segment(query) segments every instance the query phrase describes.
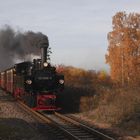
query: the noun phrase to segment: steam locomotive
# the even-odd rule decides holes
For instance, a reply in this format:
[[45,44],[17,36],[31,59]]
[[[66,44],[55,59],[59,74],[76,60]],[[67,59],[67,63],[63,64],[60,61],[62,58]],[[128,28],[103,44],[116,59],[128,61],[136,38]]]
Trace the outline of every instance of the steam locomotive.
[[60,74],[57,72],[55,67],[51,66],[47,59],[47,55],[49,43],[48,42],[48,38],[46,38],[41,41],[40,45],[41,55],[41,59],[34,59],[32,63],[28,61],[16,64],[12,67],[4,71],[0,72],[0,84],[1,88],[5,90],[11,94],[17,99],[22,100],[23,102],[34,110],[46,110],[51,111],[60,109],[60,107],[56,106],[57,97],[57,93],[62,91],[64,87],[64,75]]

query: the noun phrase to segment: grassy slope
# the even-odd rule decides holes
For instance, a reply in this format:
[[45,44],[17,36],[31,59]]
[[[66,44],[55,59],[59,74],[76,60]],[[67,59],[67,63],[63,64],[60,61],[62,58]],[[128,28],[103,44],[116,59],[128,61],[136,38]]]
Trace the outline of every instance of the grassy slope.
[[[97,100],[98,100],[98,104],[96,108],[89,111],[91,113],[88,113],[88,118],[95,120],[98,122],[107,123],[111,125],[111,126],[115,126],[120,128],[129,135],[137,136],[140,135],[140,89],[138,88],[129,89],[131,88],[121,89],[123,88],[116,89],[112,88],[114,89],[108,89],[102,90],[102,94],[99,95],[101,96],[93,100],[93,102]],[[81,106],[85,103],[81,102]]]

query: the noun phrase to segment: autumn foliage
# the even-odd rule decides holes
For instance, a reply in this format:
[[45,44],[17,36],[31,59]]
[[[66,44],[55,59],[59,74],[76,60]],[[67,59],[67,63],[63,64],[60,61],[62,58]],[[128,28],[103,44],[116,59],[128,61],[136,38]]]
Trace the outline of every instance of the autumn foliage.
[[96,100],[99,96],[99,89],[103,89],[111,85],[110,77],[108,75],[105,71],[98,71],[98,72],[91,70],[88,71],[80,68],[76,68],[71,66],[59,66],[59,68],[63,73],[65,76],[65,88],[60,99],[61,100],[62,108],[65,110],[75,112],[83,112],[91,110],[94,108],[96,108],[98,103],[98,100]]
[[69,112],[77,113],[81,113],[86,117],[93,119],[98,122],[103,122],[108,123],[111,125],[120,125],[120,127],[124,127],[124,129],[131,129],[135,130],[135,133],[138,134],[140,129],[138,121],[140,108],[140,95],[139,97],[140,88],[136,87],[135,88],[129,87],[119,87],[113,84],[111,80],[109,75],[103,70],[99,71],[88,71],[83,69],[77,68],[70,66],[61,66],[61,72],[63,72],[65,76],[65,88],[60,98],[62,107],[64,111]]
[[113,26],[113,30],[112,31],[108,33],[108,40],[109,44],[108,49],[108,53],[106,56],[106,60],[109,65],[110,65],[111,73],[111,77],[116,83],[120,83],[124,86],[125,85],[136,85],[140,83],[140,14],[134,13],[127,14],[124,12],[118,12],[113,18],[112,22]]
[[110,67],[111,73],[110,77],[104,70],[98,71],[90,70],[88,71],[83,69],[77,68],[70,66],[60,66],[58,71],[62,72],[65,76],[65,88],[60,98],[62,107],[65,111],[78,113],[79,112],[85,117],[92,119],[97,122],[101,122],[108,123],[112,126],[118,126],[123,129],[123,131],[127,130],[128,134],[135,135],[139,135],[140,129],[140,124],[139,120],[140,114],[140,95],[139,97],[140,90],[139,86],[140,82],[140,15],[138,14],[132,13],[128,15],[124,12],[118,12],[113,18],[113,31],[108,33],[108,42],[109,40],[108,52],[106,55],[106,60]]

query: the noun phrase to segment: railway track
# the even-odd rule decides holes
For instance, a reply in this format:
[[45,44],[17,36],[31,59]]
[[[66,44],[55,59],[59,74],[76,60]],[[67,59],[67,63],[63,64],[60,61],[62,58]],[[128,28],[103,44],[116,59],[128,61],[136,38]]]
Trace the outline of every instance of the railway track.
[[46,117],[50,120],[56,123],[57,125],[58,126],[65,130],[67,132],[72,136],[72,139],[79,140],[115,140],[115,139],[108,136],[96,130],[78,122],[67,116],[60,114],[56,112],[55,113],[50,115],[42,113],[41,114]]
[[79,118],[71,114],[67,114],[66,116],[76,121],[77,122],[79,122],[95,130],[107,135],[116,139],[117,139],[121,136],[117,134],[112,132],[111,130],[107,130],[107,129],[100,128],[94,125],[89,121]]
[[23,109],[34,116],[37,120],[38,119],[47,126],[46,128],[46,132],[49,132],[53,134],[57,139],[66,140],[115,140],[115,139],[108,136],[92,128],[80,123],[81,122],[76,121],[69,117],[55,112],[52,114],[47,114],[43,112],[36,112],[32,110],[25,105],[23,103],[19,102],[20,106],[22,106]]

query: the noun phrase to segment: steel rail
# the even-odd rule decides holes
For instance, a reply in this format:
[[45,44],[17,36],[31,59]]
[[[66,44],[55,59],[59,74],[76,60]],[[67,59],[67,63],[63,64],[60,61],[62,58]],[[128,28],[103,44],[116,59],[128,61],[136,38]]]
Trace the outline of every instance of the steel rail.
[[33,115],[33,117],[35,117],[38,121],[38,119],[44,123],[51,125],[51,127],[54,127],[60,130],[61,130],[62,133],[68,138],[74,140],[79,140],[79,138],[75,136],[68,131],[62,127],[60,127],[60,125],[46,116],[44,115],[45,114],[38,111],[35,111],[30,108],[26,105],[20,101],[17,101],[21,108],[27,112],[29,114]]
[[73,140],[81,140],[76,136],[75,136],[64,128],[59,125],[60,124],[50,118],[45,114],[41,112],[37,112],[40,114],[45,118],[52,122],[55,126],[56,127],[66,133],[68,136],[69,137]]
[[[77,136],[73,134],[68,130],[62,126],[57,122],[55,121],[51,118],[47,116],[48,115],[44,113],[39,111],[35,111],[30,108],[26,105],[20,101],[17,101],[18,103],[22,108],[23,109],[29,114],[33,115],[34,118],[38,119],[42,122],[50,125],[51,127],[56,128],[62,132],[62,134],[63,134],[68,138],[74,140],[79,140],[81,139]],[[115,140],[115,139],[102,133],[79,122],[71,118],[69,118],[69,117],[56,112],[54,112],[55,117],[56,116],[62,120],[63,120],[72,124],[85,131],[86,131],[94,136],[98,137],[99,139],[106,140]]]
[[92,128],[90,128],[90,127],[83,124],[74,120],[73,119],[68,117],[68,116],[63,115],[57,112],[55,112],[55,115],[61,118],[74,124],[81,128],[86,130],[91,133],[98,136],[100,138],[104,140],[115,140],[115,139],[100,132]]

